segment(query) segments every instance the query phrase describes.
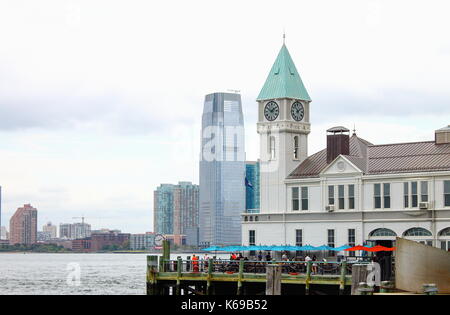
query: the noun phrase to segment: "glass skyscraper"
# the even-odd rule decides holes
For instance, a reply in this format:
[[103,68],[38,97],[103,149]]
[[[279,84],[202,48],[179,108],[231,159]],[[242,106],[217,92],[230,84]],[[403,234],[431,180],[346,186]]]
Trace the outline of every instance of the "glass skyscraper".
[[170,184],[161,184],[154,192],[154,232],[160,234],[173,234],[173,195],[174,185]]
[[244,127],[241,98],[240,94],[228,93],[214,93],[206,95],[202,119],[202,129],[200,163],[200,214],[199,218],[200,230],[200,244],[207,246],[212,245],[228,245],[241,244],[241,213],[245,212],[245,162]]
[[260,209],[260,167],[259,162],[246,161],[246,177],[245,181],[246,187],[246,213],[259,213]]
[[192,182],[179,182],[178,185],[168,184],[161,184],[154,192],[154,233],[170,235],[172,234],[183,235],[192,229],[198,229],[199,186],[191,183]]

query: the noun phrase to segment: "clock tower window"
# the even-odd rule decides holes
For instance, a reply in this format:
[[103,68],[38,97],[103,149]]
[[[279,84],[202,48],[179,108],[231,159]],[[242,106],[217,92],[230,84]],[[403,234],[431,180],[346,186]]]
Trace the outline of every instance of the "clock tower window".
[[294,145],[294,152],[293,150],[294,155],[294,159],[298,160],[299,144],[299,138],[298,136],[294,136],[293,147]]
[[274,136],[270,136],[269,138],[270,144],[270,158],[271,160],[275,160],[276,158],[276,140]]

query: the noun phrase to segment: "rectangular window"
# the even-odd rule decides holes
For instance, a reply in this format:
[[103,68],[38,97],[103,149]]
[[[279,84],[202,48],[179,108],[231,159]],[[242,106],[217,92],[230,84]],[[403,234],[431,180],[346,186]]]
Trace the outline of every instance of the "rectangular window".
[[[355,231],[355,229],[348,229],[348,246],[354,247],[356,242]],[[349,256],[354,256],[355,254],[355,252],[351,251],[353,252],[349,252]]]
[[302,210],[308,210],[308,188],[306,187],[302,187],[301,190],[301,198]]
[[446,207],[450,206],[450,180],[446,180],[445,182],[444,180],[444,204]]
[[408,182],[404,182],[403,187],[404,185],[404,208],[408,208],[409,206],[409,184]]
[[354,245],[355,247],[355,241],[356,243],[355,236],[355,229],[348,229],[348,245],[353,247]]
[[428,182],[426,181],[422,181],[420,182],[421,188],[421,202],[428,202]]
[[292,190],[292,210],[296,211],[299,210],[299,188],[297,187],[293,187]]
[[354,189],[354,185],[349,185],[348,188],[348,198],[349,196],[348,205],[349,209],[354,209],[355,207]]
[[384,208],[390,208],[391,199],[390,198],[390,185],[389,183],[385,183],[383,184]]
[[303,246],[303,239],[302,230],[300,229],[296,230],[295,229],[296,235],[296,246]]
[[412,182],[411,185],[411,205],[414,209],[414,207],[418,207],[418,183],[416,182]]
[[377,209],[381,208],[381,184],[374,184],[374,208]]
[[[328,246],[331,247],[335,247],[335,230],[333,229],[328,229],[327,232]],[[334,257],[335,251],[329,251],[329,255]]]
[[344,189],[344,185],[339,185],[338,188],[338,199],[339,209],[344,209],[345,207],[345,200]]
[[255,230],[249,230],[249,245],[252,246],[256,245],[256,243]]
[[328,204],[330,205],[334,205],[334,186],[328,186]]

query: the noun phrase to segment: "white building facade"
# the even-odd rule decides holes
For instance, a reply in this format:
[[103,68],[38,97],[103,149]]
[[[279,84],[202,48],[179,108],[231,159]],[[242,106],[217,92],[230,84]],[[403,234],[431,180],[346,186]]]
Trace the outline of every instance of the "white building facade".
[[375,145],[359,137],[344,127],[334,127],[327,131],[327,148],[308,157],[307,141],[310,130],[310,98],[284,44],[257,100],[259,108],[258,129],[261,145],[261,210],[259,214],[243,213],[242,218],[242,245],[328,245],[333,247],[371,243],[394,247],[396,237],[404,237],[450,251],[450,126],[436,131],[434,140],[423,142]]

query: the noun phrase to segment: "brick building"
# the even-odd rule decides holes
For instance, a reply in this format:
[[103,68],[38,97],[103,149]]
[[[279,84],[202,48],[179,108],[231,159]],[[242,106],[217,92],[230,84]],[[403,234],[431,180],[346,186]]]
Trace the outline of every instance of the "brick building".
[[10,220],[10,245],[21,244],[29,245],[37,243],[37,209],[33,208],[30,204],[26,204],[22,207],[17,209],[17,210]]

